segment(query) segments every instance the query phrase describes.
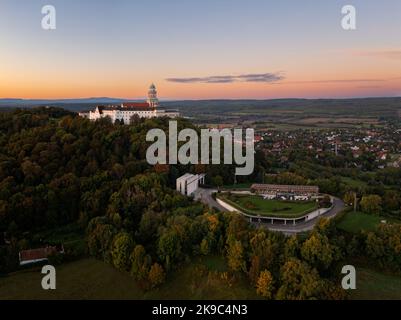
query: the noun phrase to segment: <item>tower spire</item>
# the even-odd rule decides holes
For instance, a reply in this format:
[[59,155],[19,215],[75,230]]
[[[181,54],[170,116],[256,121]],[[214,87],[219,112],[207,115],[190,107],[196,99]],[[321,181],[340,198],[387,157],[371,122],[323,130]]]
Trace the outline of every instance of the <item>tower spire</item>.
[[157,91],[155,85],[152,83],[149,89],[148,94],[148,99],[147,101],[150,107],[153,108],[157,108],[159,105],[159,101],[157,97]]

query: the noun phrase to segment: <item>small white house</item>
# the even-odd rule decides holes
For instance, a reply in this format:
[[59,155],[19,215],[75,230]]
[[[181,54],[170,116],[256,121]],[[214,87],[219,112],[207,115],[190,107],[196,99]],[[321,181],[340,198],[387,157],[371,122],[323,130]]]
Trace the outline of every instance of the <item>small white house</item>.
[[20,267],[21,266],[37,263],[40,262],[48,261],[48,257],[53,254],[58,253],[64,254],[64,248],[62,245],[61,248],[57,248],[57,246],[47,246],[45,247],[36,249],[24,250],[19,252]]

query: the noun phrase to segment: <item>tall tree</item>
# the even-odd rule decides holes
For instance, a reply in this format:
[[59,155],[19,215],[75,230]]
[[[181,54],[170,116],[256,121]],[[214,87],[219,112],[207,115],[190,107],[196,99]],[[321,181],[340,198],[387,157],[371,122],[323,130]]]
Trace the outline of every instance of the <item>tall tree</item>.
[[296,300],[315,299],[319,299],[322,292],[322,282],[316,269],[312,269],[308,264],[292,257],[281,267],[280,275],[281,285],[277,293],[276,298],[280,300]]
[[130,268],[130,256],[134,244],[132,238],[129,234],[124,232],[119,232],[115,237],[113,241],[111,253],[113,261],[114,266],[120,270],[124,271],[128,271]]
[[273,278],[271,274],[268,270],[265,270],[261,272],[259,277],[257,281],[256,288],[257,286],[256,293],[260,295],[266,299],[272,299],[273,295],[273,288],[274,290],[273,283]]

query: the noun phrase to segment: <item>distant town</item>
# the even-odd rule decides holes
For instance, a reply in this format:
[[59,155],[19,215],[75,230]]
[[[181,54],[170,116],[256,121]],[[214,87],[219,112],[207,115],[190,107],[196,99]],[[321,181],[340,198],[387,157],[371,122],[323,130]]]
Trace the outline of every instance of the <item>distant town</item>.
[[386,167],[400,168],[401,164],[401,130],[398,126],[387,124],[385,125],[369,128],[328,129],[306,130],[295,130],[287,132],[273,131],[259,131],[254,140],[258,141],[257,147],[265,156],[272,157],[275,161],[284,163],[288,162],[289,150],[294,149],[301,150],[310,156],[316,158],[322,165],[326,160],[333,159],[334,155],[337,160],[343,162],[347,168],[358,168],[363,170],[382,169]]

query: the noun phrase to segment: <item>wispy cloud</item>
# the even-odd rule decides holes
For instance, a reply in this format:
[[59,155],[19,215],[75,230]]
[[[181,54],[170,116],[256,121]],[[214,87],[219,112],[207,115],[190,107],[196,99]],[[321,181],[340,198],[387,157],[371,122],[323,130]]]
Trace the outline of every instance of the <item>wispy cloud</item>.
[[284,75],[280,72],[276,73],[270,73],[254,74],[232,75],[215,76],[199,77],[170,78],[167,78],[166,81],[178,83],[203,83],[216,84],[223,83],[246,82],[254,82],[269,83],[273,83],[281,81],[285,79]]

